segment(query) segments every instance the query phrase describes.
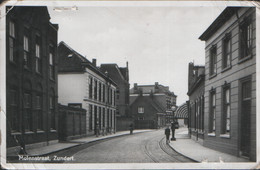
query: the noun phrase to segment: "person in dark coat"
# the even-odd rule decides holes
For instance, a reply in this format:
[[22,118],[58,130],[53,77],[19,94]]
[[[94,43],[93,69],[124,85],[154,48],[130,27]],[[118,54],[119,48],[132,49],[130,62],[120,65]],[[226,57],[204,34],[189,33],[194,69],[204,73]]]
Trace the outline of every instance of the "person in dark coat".
[[129,126],[130,134],[133,134],[134,126],[133,128],[133,124],[132,122]]
[[175,135],[175,129],[179,129],[178,128],[179,125],[177,120],[175,118],[171,124],[172,136],[171,140],[175,141],[176,140]]
[[170,143],[169,136],[170,138],[170,129],[167,125],[167,128],[165,130],[166,140],[166,144]]

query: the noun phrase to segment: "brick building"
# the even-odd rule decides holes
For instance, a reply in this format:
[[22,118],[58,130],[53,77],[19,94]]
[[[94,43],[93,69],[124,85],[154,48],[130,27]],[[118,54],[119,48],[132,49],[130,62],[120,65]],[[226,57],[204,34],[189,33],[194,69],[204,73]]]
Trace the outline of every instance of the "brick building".
[[126,67],[120,67],[119,68],[117,64],[101,64],[100,69],[103,73],[108,74],[111,79],[117,84],[116,103],[117,110],[116,112],[117,126],[116,128],[118,131],[123,130],[128,130],[129,126],[132,121],[131,115],[129,115],[129,78],[128,61]]
[[199,141],[201,143],[203,143],[204,135],[204,94],[205,88],[204,90],[205,82],[205,66],[197,66],[193,64],[195,63],[189,63],[188,72],[188,90],[187,95],[189,96],[188,107],[188,113],[189,121],[188,125],[189,133],[192,139]]
[[[58,117],[57,110],[57,53],[57,37],[58,25],[50,23],[50,18],[47,7],[14,6],[8,13],[6,17],[6,96],[7,118],[7,147],[11,147],[15,146],[22,147],[29,147],[29,144],[40,143],[42,146],[58,139],[57,130]],[[7,7],[8,11],[11,7]]]
[[252,161],[256,161],[256,7],[227,7],[216,19],[198,39],[205,41],[206,64],[205,67],[205,101],[204,145],[217,150],[235,155],[245,157]]
[[116,113],[116,94],[117,84],[107,75],[100,70],[96,65],[96,58],[91,62],[71,48],[64,42],[60,42],[58,48],[58,58],[59,64],[58,77],[59,83],[58,87],[59,101],[60,104],[65,105],[86,109],[87,113],[86,120],[86,135],[91,135],[96,134],[98,129],[102,132],[109,132],[111,133],[116,131],[116,121],[115,117]]
[[[135,83],[133,88],[131,89],[130,90],[130,112],[135,120],[135,124],[143,124],[139,122],[151,121],[150,122],[149,124],[153,124],[153,126],[147,124],[147,128],[152,127],[157,128],[157,126],[166,126],[164,125],[171,122],[173,118],[172,106],[176,107],[176,100],[177,96],[172,92],[170,91],[168,86],[165,86],[161,85],[157,82],[153,85],[137,85],[137,83]],[[161,119],[161,123],[157,120]]]

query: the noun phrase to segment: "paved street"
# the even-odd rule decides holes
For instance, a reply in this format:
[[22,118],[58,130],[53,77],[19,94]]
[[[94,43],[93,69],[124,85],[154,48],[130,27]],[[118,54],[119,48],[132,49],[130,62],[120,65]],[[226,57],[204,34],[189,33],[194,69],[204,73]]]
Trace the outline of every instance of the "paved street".
[[[74,162],[81,163],[156,163],[185,162],[192,162],[192,161],[184,157],[173,151],[170,147],[165,144],[166,142],[164,136],[164,131],[162,130],[155,131],[119,137],[109,140],[97,143],[82,150],[74,154]],[[68,163],[72,163],[70,160]]]

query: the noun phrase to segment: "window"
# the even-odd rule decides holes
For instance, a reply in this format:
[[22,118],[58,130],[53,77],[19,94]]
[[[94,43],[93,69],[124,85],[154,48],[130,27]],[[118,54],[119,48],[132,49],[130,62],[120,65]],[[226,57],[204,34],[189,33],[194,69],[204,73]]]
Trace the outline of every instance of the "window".
[[101,93],[102,95],[101,90],[102,90],[101,87],[102,89],[101,82],[99,82],[99,101],[101,101]]
[[144,107],[138,107],[138,113],[144,113]]
[[24,93],[24,113],[25,121],[24,126],[25,124],[25,131],[32,131],[33,129],[33,122],[32,118],[31,105],[32,100],[31,99],[31,94],[27,93]]
[[223,102],[222,100],[223,105],[222,120],[222,134],[228,134],[229,136],[230,128],[230,116],[231,118],[230,113],[230,85],[225,85],[223,88],[223,96],[222,98]]
[[211,91],[210,92],[210,105],[209,110],[210,108],[209,113],[209,133],[215,133],[216,123],[216,92],[217,91],[213,90]]
[[41,73],[41,68],[42,70],[41,63],[41,58],[40,51],[41,53],[40,46],[40,37],[38,36],[36,36],[35,52],[36,65],[35,66],[36,72]]
[[98,119],[99,123],[99,129],[101,129],[102,117],[101,118],[102,114],[102,110],[101,109],[103,108],[99,107],[99,121]]
[[54,48],[51,44],[50,46],[49,53],[49,71],[50,77],[53,81],[54,80],[54,76],[55,72],[54,67]]
[[29,50],[29,39],[27,35],[24,35],[23,40],[24,44],[23,42],[24,57],[24,67],[26,68],[30,68],[30,63],[31,63],[30,59]]
[[97,80],[94,80],[94,99],[97,100]]
[[102,115],[103,119],[103,127],[105,127],[105,108],[103,108],[103,117]]
[[240,59],[242,59],[250,57],[250,56],[252,52],[252,43],[253,39],[252,30],[252,23],[250,19],[249,21],[248,17],[241,26],[240,24],[240,45],[239,43],[240,51]]
[[51,115],[51,128],[52,130],[56,130],[56,125],[55,110],[55,100],[54,91],[52,91],[51,96],[49,98],[50,109]]
[[211,76],[215,75],[217,72],[217,48],[215,44],[210,50],[210,69],[209,67],[210,74],[209,72],[210,76]]
[[103,102],[105,102],[105,90],[106,92],[105,84],[103,84]]
[[93,112],[92,107],[92,105],[89,105],[89,130],[93,130],[92,117]]
[[37,119],[37,129],[38,129],[42,130],[43,128],[43,122],[42,107],[42,96],[41,94],[37,94],[36,97],[36,105]]
[[231,51],[232,53],[231,48],[231,35],[229,34],[227,34],[223,41],[223,50],[222,63],[222,67],[223,69],[227,68],[231,66]]
[[15,62],[16,58],[15,53],[15,37],[16,39],[15,34],[15,26],[14,22],[10,21],[9,24],[9,60],[13,62]]
[[91,77],[89,77],[89,98],[92,99],[92,94],[93,82],[93,78]]
[[14,131],[20,131],[19,124],[20,116],[18,110],[18,94],[16,89],[11,89],[9,94],[10,100],[9,99],[10,104],[10,108],[11,122],[11,130]]

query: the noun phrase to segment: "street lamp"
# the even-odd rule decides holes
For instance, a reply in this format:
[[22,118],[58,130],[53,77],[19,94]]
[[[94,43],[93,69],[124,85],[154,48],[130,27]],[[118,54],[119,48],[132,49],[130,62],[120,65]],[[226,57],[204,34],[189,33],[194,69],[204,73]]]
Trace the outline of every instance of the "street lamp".
[[176,106],[172,106],[171,108],[173,116],[173,120],[174,119],[174,115],[176,110]]

